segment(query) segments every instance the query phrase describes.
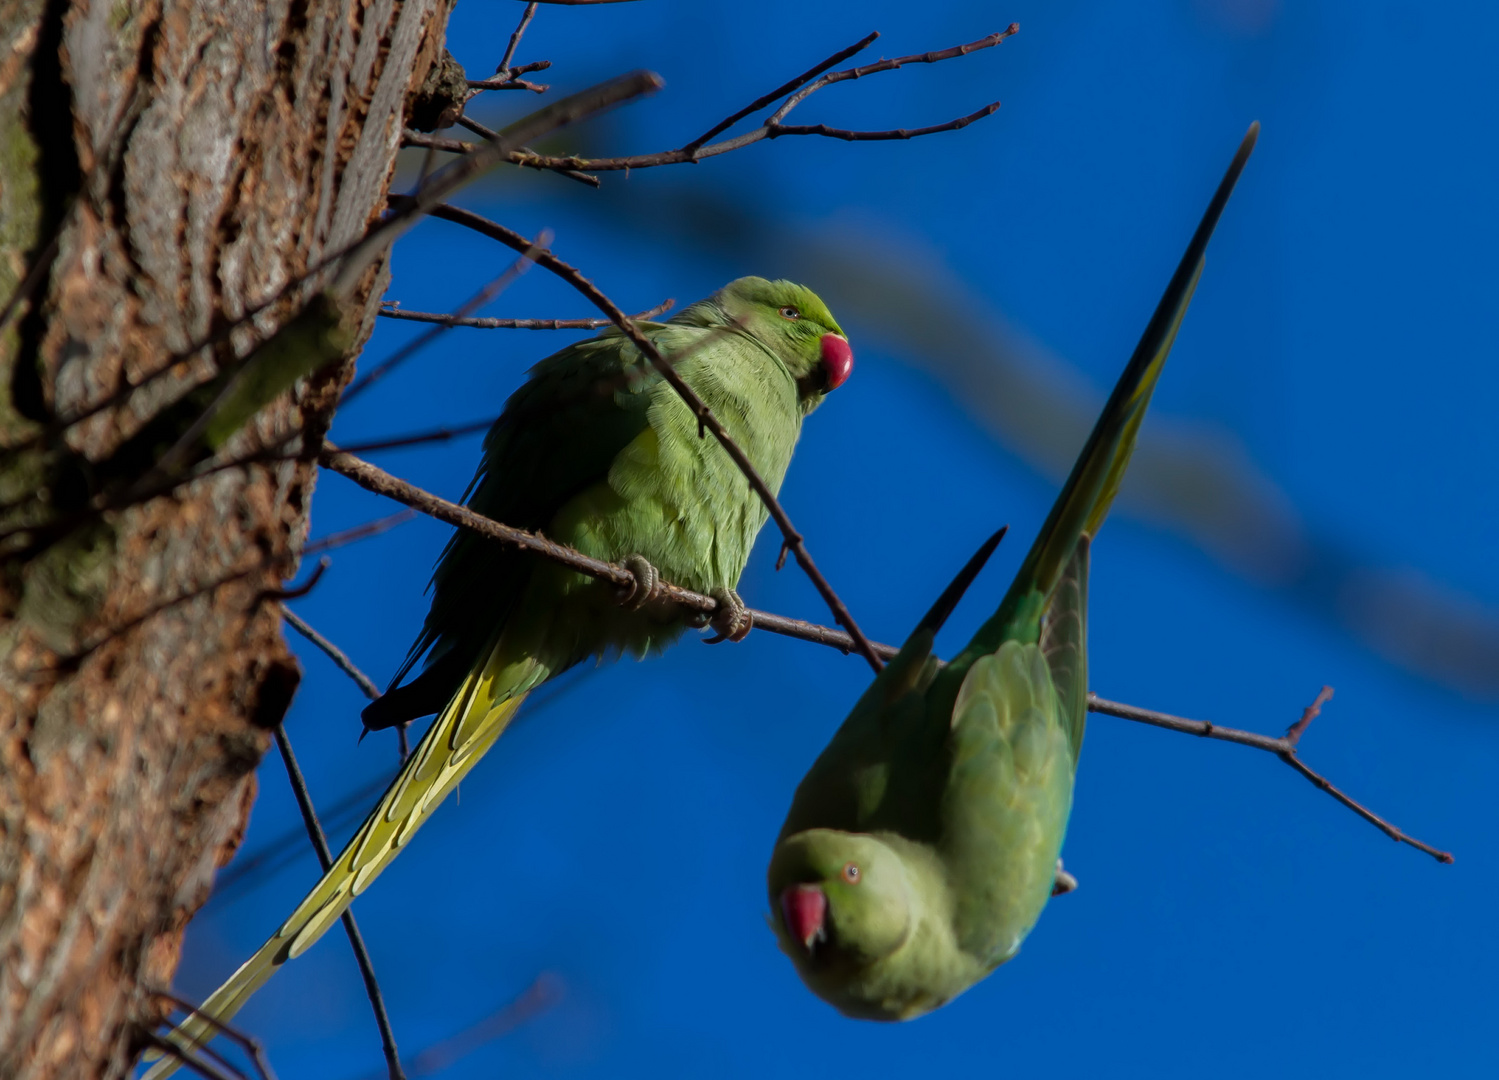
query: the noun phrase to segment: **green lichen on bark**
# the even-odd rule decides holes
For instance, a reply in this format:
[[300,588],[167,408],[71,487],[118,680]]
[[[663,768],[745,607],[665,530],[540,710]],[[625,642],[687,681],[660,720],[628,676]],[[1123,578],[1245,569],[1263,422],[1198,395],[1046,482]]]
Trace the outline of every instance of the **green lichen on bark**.
[[[26,106],[31,87],[31,66],[18,64],[13,81],[0,89],[0,307],[9,305],[42,245],[43,205],[40,188],[40,165],[41,151],[28,126]],[[33,431],[35,425],[16,410],[13,398],[14,368],[20,345],[20,325],[27,306],[23,300],[13,306],[0,333],[0,439],[6,444]],[[13,40],[20,27],[34,21],[37,4],[16,5],[8,15],[0,15],[0,40]],[[7,474],[16,463],[0,460],[0,499],[9,500]]]

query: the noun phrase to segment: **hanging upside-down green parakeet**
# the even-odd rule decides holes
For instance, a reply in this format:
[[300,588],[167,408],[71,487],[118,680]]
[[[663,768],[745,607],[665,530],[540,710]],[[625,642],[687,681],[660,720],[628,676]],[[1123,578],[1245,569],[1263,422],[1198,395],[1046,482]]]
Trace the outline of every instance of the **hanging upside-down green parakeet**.
[[[737,640],[750,629],[744,606],[733,591],[767,511],[735,464],[633,343],[613,329],[542,360],[487,435],[483,460],[468,493],[468,506],[490,518],[543,534],[590,556],[630,566],[638,584],[623,601],[613,586],[462,530],[452,537],[434,573],[431,609],[396,683],[425,658],[422,674],[373,702],[364,712],[367,727],[380,729],[437,711],[438,717],[371,814],[324,876],[270,939],[201,1007],[205,1016],[227,1021],[280,966],[308,949],[391,861],[440,802],[497,739],[529,692],[587,657],[622,652],[641,656],[674,642],[686,626],[680,608],[655,602],[651,594],[661,577],[720,600],[713,626]],[[802,285],[747,276],[663,323],[640,323],[642,329],[720,420],[774,492],[781,485],[805,416],[850,375],[854,357],[840,328],[820,298]],[[196,1015],[170,1036],[180,1046],[198,1045],[216,1032],[211,1022]],[[176,1062],[162,1061],[152,1076],[166,1075]]]
[[772,922],[780,942],[809,988],[851,1017],[885,1020],[909,1019],[941,1006],[1014,956],[1055,888],[1086,715],[1086,601],[1090,545],[1122,480],[1146,408],[1201,272],[1205,247],[1258,134],[1250,129],[1044,525],[996,612],[952,661],[942,666],[931,653],[935,634],[997,542],[998,535],[972,560],[869,688],[799,786],[767,871]]

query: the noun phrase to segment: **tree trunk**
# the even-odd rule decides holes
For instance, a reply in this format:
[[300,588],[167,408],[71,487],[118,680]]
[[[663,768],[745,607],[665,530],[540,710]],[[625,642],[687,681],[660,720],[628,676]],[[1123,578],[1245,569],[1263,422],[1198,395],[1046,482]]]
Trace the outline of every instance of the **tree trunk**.
[[[77,488],[89,497],[92,469],[155,412],[255,343],[250,329],[234,321],[358,237],[381,210],[399,145],[404,101],[439,51],[449,0],[5,0],[0,5],[0,303],[19,298],[0,331],[0,1077],[121,1077],[162,1008],[151,988],[170,985],[185,924],[240,841],[255,792],[254,770],[301,677],[280,635],[278,605],[267,594],[295,569],[316,472],[310,463],[349,365],[314,376],[260,414],[225,451],[233,457],[301,426],[303,459],[222,470],[168,495],[102,516],[76,513]],[[253,332],[264,337],[308,297],[300,287],[256,317]],[[79,424],[65,421],[167,366],[172,371]],[[39,543],[19,525],[56,517],[72,505],[75,524]],[[357,299],[367,335],[385,268],[371,270]]]

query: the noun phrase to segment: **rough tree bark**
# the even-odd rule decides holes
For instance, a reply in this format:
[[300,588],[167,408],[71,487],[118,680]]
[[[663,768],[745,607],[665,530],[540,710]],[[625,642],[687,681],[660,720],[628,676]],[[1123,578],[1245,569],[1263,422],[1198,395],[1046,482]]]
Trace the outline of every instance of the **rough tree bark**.
[[[161,1005],[149,989],[170,984],[185,923],[240,840],[254,793],[254,769],[300,678],[281,637],[277,604],[265,598],[295,567],[314,479],[310,444],[302,461],[227,470],[160,498],[69,530],[59,542],[26,548],[13,523],[55,513],[96,463],[190,384],[248,349],[246,329],[222,334],[243,313],[361,234],[382,207],[399,143],[403,101],[438,55],[450,0],[5,0],[0,5],[0,304],[23,291],[0,335],[0,1074],[9,1080],[122,1076]],[[234,455],[297,423],[315,445],[346,371],[321,372],[235,437]],[[175,361],[173,373],[62,433],[50,425]],[[306,292],[300,289],[256,319],[262,334],[282,323]],[[358,298],[367,334],[385,268],[372,270]]]

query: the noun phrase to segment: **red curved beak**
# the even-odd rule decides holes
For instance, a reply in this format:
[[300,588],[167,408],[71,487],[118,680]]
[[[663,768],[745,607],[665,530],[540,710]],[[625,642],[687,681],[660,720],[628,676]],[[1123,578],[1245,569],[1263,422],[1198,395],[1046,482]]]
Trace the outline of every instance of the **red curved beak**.
[[830,333],[822,336],[820,342],[822,362],[827,372],[827,390],[834,390],[847,380],[852,370],[854,361],[851,347],[845,338],[840,335]]
[[827,899],[821,888],[815,885],[803,884],[789,887],[782,892],[780,902],[784,922],[791,936],[800,942],[809,954],[813,951],[815,944],[826,936],[824,925],[827,907]]

